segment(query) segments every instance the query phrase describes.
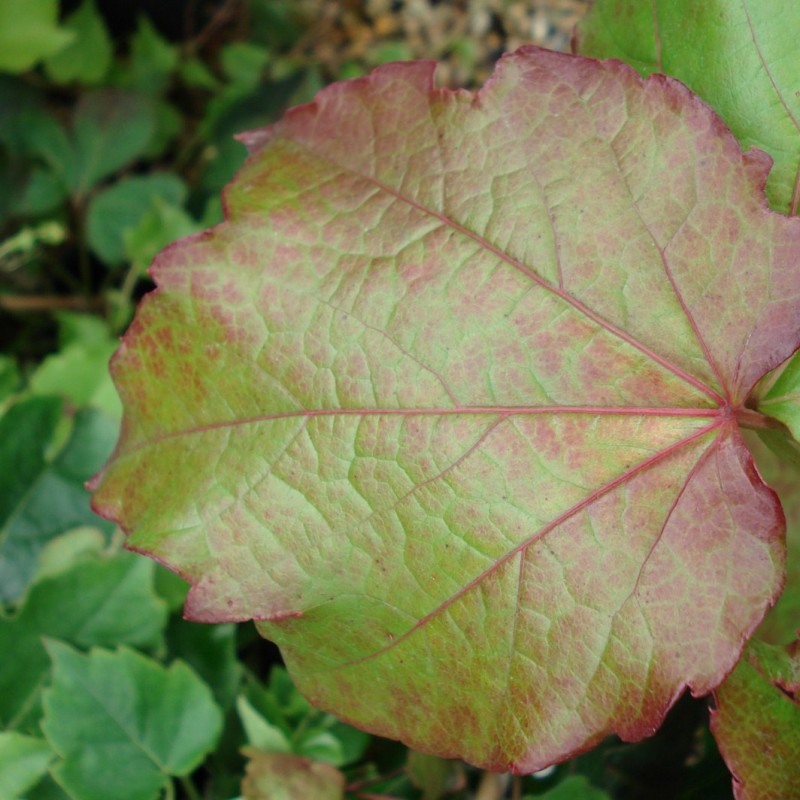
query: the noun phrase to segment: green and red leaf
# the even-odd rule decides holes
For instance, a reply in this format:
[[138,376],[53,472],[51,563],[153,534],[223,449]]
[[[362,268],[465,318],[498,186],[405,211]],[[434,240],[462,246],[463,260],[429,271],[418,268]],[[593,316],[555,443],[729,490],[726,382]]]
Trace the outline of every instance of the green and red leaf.
[[765,189],[774,209],[796,215],[800,201],[800,94],[797,90],[800,77],[800,17],[792,0],[676,0],[649,3],[638,0],[597,0],[577,28],[574,45],[581,54],[601,58],[621,58],[645,75],[656,71],[678,78],[714,107],[745,148],[756,146],[768,153],[775,162]]
[[244,136],[252,156],[226,193],[226,223],[166,249],[152,267],[158,288],[141,306],[112,366],[126,412],[116,454],[96,483],[95,508],[127,529],[130,546],[165,563],[192,582],[186,614],[204,621],[256,619],[261,633],[279,644],[297,685],[313,703],[374,732],[401,739],[418,749],[518,773],[535,770],[587,748],[612,731],[631,741],[652,733],[685,687],[700,695],[720,684],[783,585],[784,518],[775,495],[761,480],[738,428],[771,424],[746,405],[752,386],[800,345],[800,223],[769,211],[762,191],[770,160],[758,151],[744,154],[717,116],[683,86],[660,75],[644,81],[622,65],[526,49],[503,60],[492,80],[477,94],[435,88],[431,63],[390,65],[363,79],[332,86],[273,126]]
[[796,641],[785,649],[754,641],[749,644],[744,656],[732,674],[715,692],[717,710],[712,713],[712,730],[722,753],[734,776],[734,793],[737,800],[797,800],[800,795],[800,642]]

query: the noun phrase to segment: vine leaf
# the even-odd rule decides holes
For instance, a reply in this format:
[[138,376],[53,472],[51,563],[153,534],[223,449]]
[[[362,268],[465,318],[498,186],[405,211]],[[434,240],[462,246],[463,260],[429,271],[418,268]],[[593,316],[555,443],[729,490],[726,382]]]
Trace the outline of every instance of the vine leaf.
[[533,771],[588,747],[610,732],[632,741],[651,734],[684,688],[703,695],[721,682],[780,589],[785,559],[782,514],[776,496],[761,480],[739,433],[740,424],[771,424],[745,405],[752,385],[800,344],[800,222],[768,211],[762,191],[770,160],[759,151],[742,155],[736,141],[708,107],[677,82],[659,75],[643,81],[629,67],[527,48],[503,60],[488,85],[476,94],[434,88],[432,63],[393,64],[355,81],[333,85],[275,125],[243,136],[252,155],[225,195],[226,223],[167,248],[151,269],[158,288],[142,303],[112,365],[126,413],[116,454],[95,482],[94,508],[127,529],[129,546],[167,564],[192,582],[185,613],[203,621],[256,619],[261,633],[279,644],[296,684],[311,702],[373,732],[402,739],[414,748],[500,770]]
[[678,78],[716,109],[746,149],[755,145],[769,154],[775,162],[765,190],[774,210],[797,215],[800,201],[800,95],[797,91],[800,72],[800,53],[796,45],[800,34],[800,16],[791,12],[785,0],[709,0],[700,4],[689,0],[671,0],[667,3],[643,3],[636,0],[597,0],[577,28],[573,47],[586,56],[623,59],[645,75],[658,71]]
[[799,796],[797,790],[800,780],[800,642],[796,641],[783,649],[753,640],[748,646],[742,659],[732,674],[715,692],[717,708],[712,714],[712,729],[723,756],[734,775],[734,794],[737,800],[782,800]]

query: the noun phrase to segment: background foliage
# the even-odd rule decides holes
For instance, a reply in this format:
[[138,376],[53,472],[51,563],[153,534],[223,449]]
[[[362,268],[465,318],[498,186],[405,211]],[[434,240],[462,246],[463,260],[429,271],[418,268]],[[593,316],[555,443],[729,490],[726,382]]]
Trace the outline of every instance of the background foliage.
[[[368,736],[310,707],[292,686],[275,648],[258,638],[251,625],[202,626],[181,620],[184,582],[150,561],[123,551],[119,533],[91,512],[83,483],[104,463],[116,440],[121,412],[105,366],[139,299],[149,286],[145,271],[152,256],[168,242],[221,220],[220,191],[241,164],[245,151],[232,134],[271,122],[288,106],[307,100],[327,81],[356,75],[382,62],[424,54],[390,3],[373,3],[374,14],[314,18],[291,0],[243,0],[205,5],[187,0],[160,14],[157,3],[103,4],[93,1],[0,0],[0,576],[0,758],[0,797],[53,798],[322,798],[573,798],[730,798],[730,778],[708,730],[706,702],[683,698],[655,737],[633,746],[613,739],[567,764],[521,780],[481,773]],[[480,80],[505,44],[512,45],[513,3],[486,2],[472,22],[430,35],[431,56],[447,56],[453,82]],[[314,56],[315,41],[338,44],[326,60]]]

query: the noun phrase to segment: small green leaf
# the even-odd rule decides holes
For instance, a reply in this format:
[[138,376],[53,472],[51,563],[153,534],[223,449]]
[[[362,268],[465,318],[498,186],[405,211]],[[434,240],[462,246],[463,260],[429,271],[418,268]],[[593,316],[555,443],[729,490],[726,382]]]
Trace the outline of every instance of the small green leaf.
[[21,596],[35,571],[37,556],[46,543],[61,533],[83,525],[96,526],[109,533],[113,528],[92,512],[84,484],[100,466],[112,448],[118,431],[118,424],[103,413],[94,409],[82,409],[75,414],[71,435],[59,453],[49,458],[48,451],[61,417],[62,401],[53,397],[34,397],[14,405],[0,420],[0,472],[5,478],[0,484],[0,600],[13,601]]
[[293,755],[261,752],[249,748],[244,751],[250,760],[247,765],[246,775],[242,784],[242,793],[244,800],[297,800],[303,798],[318,800],[343,800],[345,781],[343,774],[330,765]]
[[27,736],[13,732],[0,732],[0,797],[9,800],[16,798],[33,786],[43,777],[55,755],[47,742],[42,739]]
[[7,725],[36,717],[39,693],[50,666],[42,642],[43,637],[57,638],[84,648],[119,644],[155,648],[162,644],[162,632],[166,622],[166,607],[153,590],[153,569],[140,558],[121,552],[111,557],[88,557],[62,572],[44,577],[31,587],[26,602],[14,618],[0,620],[0,652],[14,654],[13,659],[0,659],[0,724]]
[[111,90],[99,90],[82,96],[73,118],[74,163],[70,164],[67,171],[68,185],[73,195],[80,196],[100,180],[137,159],[148,148],[156,129],[156,111],[153,103],[140,95],[130,92]]
[[62,759],[52,772],[69,794],[84,800],[153,800],[169,782],[170,776],[188,776],[215,745],[222,729],[222,715],[208,688],[184,662],[175,662],[167,669],[138,653],[123,648],[114,653],[97,649],[84,656],[67,645],[52,641],[47,646],[53,665],[53,685],[44,695],[45,718],[42,727],[49,741]]
[[422,800],[438,800],[449,792],[463,788],[465,780],[462,762],[442,758],[410,750],[407,762],[406,769],[413,784],[422,791]]
[[715,692],[717,708],[712,714],[711,727],[723,756],[733,775],[736,800],[796,800],[800,795],[800,645],[798,640],[787,648],[775,647],[751,640],[735,670]]
[[123,238],[125,233],[140,224],[142,219],[153,207],[156,197],[172,205],[183,205],[187,192],[184,182],[174,174],[153,172],[146,175],[123,178],[92,197],[87,212],[87,234],[89,246],[98,257],[108,265],[116,265],[125,261],[127,255]]
[[267,721],[252,705],[245,696],[240,696],[236,702],[236,709],[247,736],[248,743],[259,750],[272,753],[288,753],[292,752],[291,744],[281,729]]
[[35,65],[41,59],[55,54],[74,41],[75,32],[58,27],[59,0],[0,0],[0,71],[17,73],[26,71]]
[[328,731],[317,728],[306,732],[293,742],[293,750],[298,754],[319,762],[324,762],[336,766],[342,766],[345,760],[342,745],[333,734]]
[[800,443],[800,354],[795,354],[788,362],[782,370],[775,381],[758,402],[758,410],[765,414],[781,421],[787,426],[796,440]]
[[100,530],[94,527],[82,526],[67,532],[48,542],[40,552],[38,560],[38,569],[31,583],[37,583],[43,579],[57,576],[69,571],[78,563],[92,557],[99,557],[106,546],[106,538]]
[[190,235],[198,230],[199,226],[185,210],[156,196],[152,202],[150,210],[143,215],[136,226],[123,232],[123,240],[127,256],[138,271],[143,274],[157,253],[168,244],[182,237]]
[[98,320],[99,325],[95,336],[66,344],[57,352],[46,357],[30,378],[30,389],[36,395],[59,395],[67,399],[76,407],[90,406],[101,410],[113,420],[118,420],[121,415],[120,402],[108,372],[108,362],[118,343],[105,324]]
[[210,91],[215,91],[219,89],[220,83],[205,63],[196,57],[192,57],[181,61],[178,68],[180,76],[187,85]]
[[223,72],[230,81],[249,91],[255,88],[261,81],[261,74],[269,62],[269,51],[265,48],[246,42],[233,42],[226,45],[221,51],[221,61]]
[[139,15],[137,30],[131,41],[131,55],[128,67],[121,80],[121,85],[152,95],[159,95],[164,92],[172,75],[175,71],[179,62],[178,48],[163,38],[146,15]]
[[96,84],[102,80],[109,68],[113,54],[113,44],[101,16],[97,11],[95,0],[84,0],[80,7],[64,20],[64,30],[73,32],[76,36],[71,43],[54,55],[45,60],[45,70],[49,78],[55,82],[64,84],[76,81],[86,84]]

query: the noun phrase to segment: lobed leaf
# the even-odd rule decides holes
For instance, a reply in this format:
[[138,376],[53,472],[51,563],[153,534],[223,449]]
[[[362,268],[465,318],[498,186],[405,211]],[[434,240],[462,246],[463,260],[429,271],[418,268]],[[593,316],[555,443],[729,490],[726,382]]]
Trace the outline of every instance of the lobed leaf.
[[53,770],[53,774],[70,795],[85,800],[106,800],[109,796],[123,800],[154,800],[172,776],[186,776],[201,763],[203,758],[215,745],[222,729],[222,715],[212,698],[210,690],[183,662],[174,662],[168,669],[134,651],[123,649],[113,653],[99,650],[83,655],[64,644],[50,641],[48,649],[53,665],[53,685],[44,695],[45,717],[43,728],[48,740],[62,759]]
[[485,89],[475,94],[434,88],[431,63],[390,65],[356,81],[331,86],[273,127],[244,136],[252,156],[226,193],[227,222],[165,250],[152,267],[158,289],[145,300],[112,365],[126,413],[116,455],[95,482],[94,508],[129,531],[128,545],[169,565],[192,583],[185,613],[202,621],[255,619],[262,634],[278,643],[300,690],[315,704],[378,734],[402,739],[415,748],[501,770],[533,771],[586,748],[612,731],[631,741],[651,734],[686,686],[699,696],[719,684],[781,588],[784,563],[783,517],[775,494],[763,484],[741,439],[739,424],[771,424],[745,406],[752,386],[800,344],[800,222],[768,211],[762,191],[769,164],[762,152],[743,153],[718,118],[681,84],[659,75],[643,81],[628,67],[528,48],[503,60]]
[[797,641],[785,649],[754,641],[749,644],[744,656],[731,675],[715,692],[717,708],[712,714],[712,729],[723,756],[734,776],[734,794],[737,800],[797,800],[800,796],[800,701],[797,694],[800,689],[800,648]]
[[597,0],[578,26],[574,43],[577,53],[600,58],[620,58],[644,73],[661,72],[678,78],[710,104],[731,128],[745,150],[755,145],[769,154],[775,163],[765,187],[773,209],[796,215],[800,201],[800,95],[797,90],[800,73],[800,52],[796,46],[800,33],[800,17],[792,0],[706,0],[700,4],[691,0],[672,0],[666,3],[644,3],[637,0]]
[[151,648],[163,645],[163,632],[167,616],[164,604],[153,592],[153,565],[119,552],[113,557],[95,557],[82,559],[64,572],[44,577],[32,586],[25,603],[16,616],[0,620],[0,652],[13,654],[13,658],[0,659],[0,724],[20,726],[38,717],[40,694],[49,672],[49,662],[43,643],[45,637],[60,639],[84,648],[120,644]]

